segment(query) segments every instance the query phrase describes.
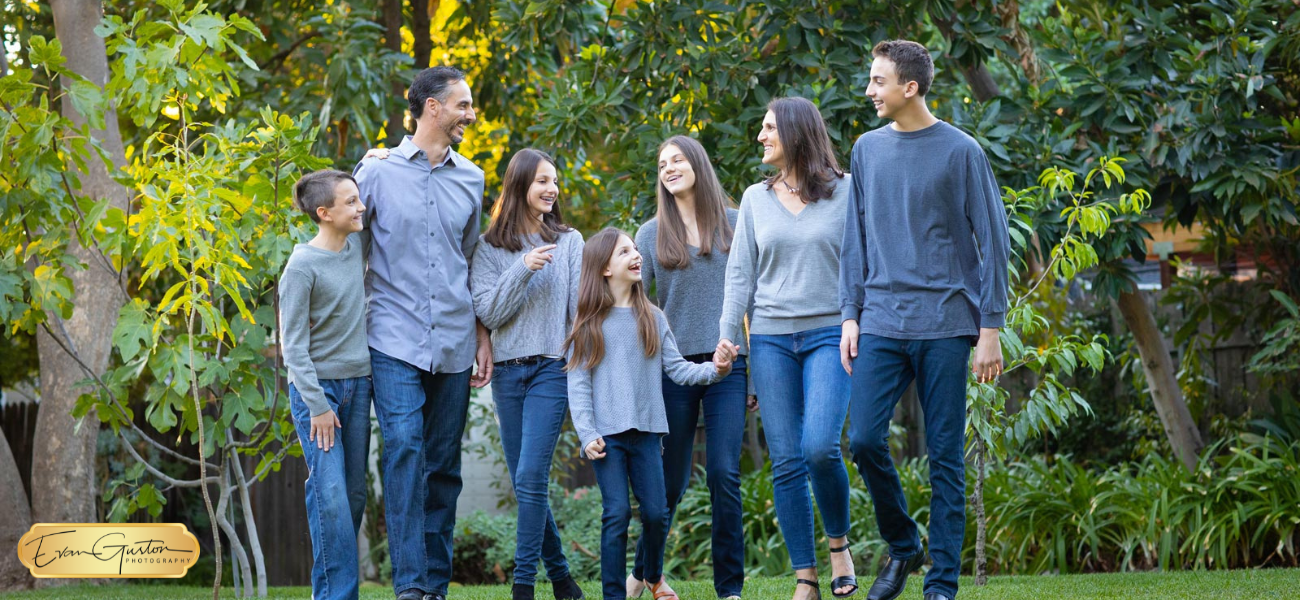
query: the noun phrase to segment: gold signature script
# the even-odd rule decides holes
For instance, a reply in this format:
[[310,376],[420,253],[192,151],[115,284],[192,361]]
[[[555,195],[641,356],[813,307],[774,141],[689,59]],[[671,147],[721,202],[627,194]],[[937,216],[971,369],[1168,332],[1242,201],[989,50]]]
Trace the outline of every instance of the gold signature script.
[[35,577],[74,578],[78,577],[169,578],[182,578],[199,556],[198,540],[181,524],[37,524],[20,539],[17,550],[21,561]]

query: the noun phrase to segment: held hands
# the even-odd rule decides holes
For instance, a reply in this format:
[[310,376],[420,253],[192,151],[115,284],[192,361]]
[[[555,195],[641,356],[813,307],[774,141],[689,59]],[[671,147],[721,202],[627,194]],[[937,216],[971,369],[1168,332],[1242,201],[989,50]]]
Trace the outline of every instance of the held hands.
[[852,366],[853,360],[858,356],[858,345],[860,337],[860,329],[857,320],[845,320],[842,324],[842,338],[840,344],[840,353],[841,363],[847,374],[852,375]]
[[730,373],[732,365],[738,353],[739,347],[728,340],[719,340],[713,357],[713,361],[719,375],[724,376]]
[[523,257],[523,261],[528,268],[533,271],[538,271],[551,262],[554,256],[549,252],[556,248],[557,244],[549,244],[534,248]]
[[1002,374],[1003,366],[1003,359],[999,337],[999,330],[994,328],[981,328],[979,337],[975,350],[975,354],[972,366],[972,372],[978,383],[988,383],[993,382]]
[[328,452],[335,445],[335,429],[342,427],[341,423],[333,409],[323,413],[311,418],[310,424],[309,441],[314,441],[318,449]]
[[605,457],[605,444],[603,437],[599,437],[586,445],[584,453],[588,459],[597,460]]

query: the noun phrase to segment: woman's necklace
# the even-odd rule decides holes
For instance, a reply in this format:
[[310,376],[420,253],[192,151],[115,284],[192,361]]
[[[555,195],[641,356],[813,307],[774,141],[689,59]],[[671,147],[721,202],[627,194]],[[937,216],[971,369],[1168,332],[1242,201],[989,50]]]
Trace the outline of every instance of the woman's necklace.
[[791,187],[788,182],[783,179],[782,182],[791,194],[798,194],[800,188]]

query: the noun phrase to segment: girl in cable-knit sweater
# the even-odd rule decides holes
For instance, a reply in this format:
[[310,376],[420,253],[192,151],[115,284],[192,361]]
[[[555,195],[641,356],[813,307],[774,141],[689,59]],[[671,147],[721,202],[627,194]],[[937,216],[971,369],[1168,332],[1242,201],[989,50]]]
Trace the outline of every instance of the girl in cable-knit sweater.
[[662,579],[662,561],[668,525],[661,439],[668,431],[661,386],[662,373],[681,385],[708,385],[728,375],[738,347],[721,341],[715,350],[713,362],[696,364],[682,358],[663,313],[647,299],[641,281],[641,257],[631,237],[615,228],[606,228],[587,241],[583,253],[575,327],[566,340],[569,401],[572,418],[585,455],[592,460],[603,499],[601,556],[603,595],[606,599],[625,599],[627,530],[631,515],[628,482],[640,505],[646,559],[644,578],[657,600],[676,600],[676,595]]

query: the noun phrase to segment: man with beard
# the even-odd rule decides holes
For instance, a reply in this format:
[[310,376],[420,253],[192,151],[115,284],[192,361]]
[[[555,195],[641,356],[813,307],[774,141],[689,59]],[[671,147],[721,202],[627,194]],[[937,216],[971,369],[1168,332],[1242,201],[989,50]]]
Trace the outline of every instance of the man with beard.
[[484,172],[450,146],[461,143],[466,126],[476,121],[470,89],[461,70],[443,65],[419,72],[406,95],[416,132],[402,141],[387,160],[366,157],[353,171],[367,211],[363,246],[369,262],[365,285],[369,300],[367,322],[375,407],[383,439],[382,470],[393,584],[398,600],[444,600],[450,580],[456,503],[461,489],[461,441],[466,422],[470,386],[485,387],[492,374],[491,348],[487,330],[476,321],[469,286],[469,263],[480,233],[481,202],[485,188]]

